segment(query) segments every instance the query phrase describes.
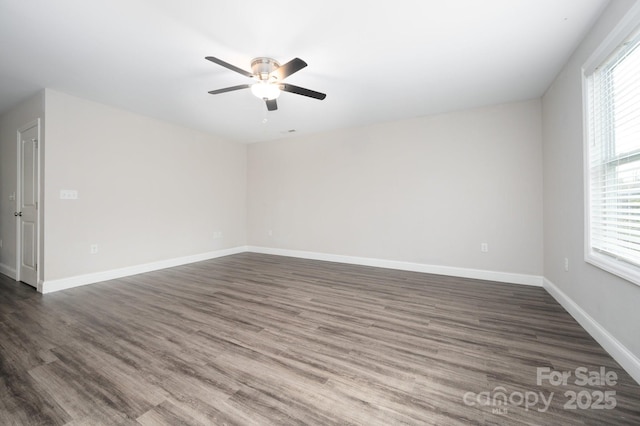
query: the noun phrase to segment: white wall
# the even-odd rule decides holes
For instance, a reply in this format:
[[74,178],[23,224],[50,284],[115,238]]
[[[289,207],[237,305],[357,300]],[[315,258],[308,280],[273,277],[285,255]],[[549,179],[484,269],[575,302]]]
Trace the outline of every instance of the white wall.
[[[590,328],[588,322],[593,319],[592,328],[602,327],[601,333],[615,339],[635,355],[636,359],[640,358],[640,287],[584,262],[584,190],[583,167],[583,140],[581,67],[634,2],[630,1],[612,1],[599,21],[574,54],[543,98],[544,182],[544,235],[545,277],[570,300],[581,314],[592,318],[582,324]],[[569,259],[570,265],[569,271],[565,273],[563,264],[565,256]],[[636,380],[640,375],[640,364],[637,364]]]
[[[47,138],[45,176],[45,222],[47,229],[45,245],[45,282],[210,252],[245,245],[246,201],[246,147],[191,130],[50,90],[46,90]],[[58,193],[63,189],[78,190],[78,200],[61,200]],[[90,254],[91,244],[98,244],[99,254]],[[214,232],[222,232],[223,238],[214,238]]]
[[[44,122],[44,93],[42,92],[27,99],[4,114],[0,118],[0,239],[2,243],[0,250],[0,273],[16,278],[16,229],[17,223],[14,213],[17,209],[16,201],[12,201],[9,197],[16,192],[17,184],[17,130],[40,117],[42,126]],[[42,139],[40,146],[44,147]]]
[[[542,181],[541,106],[539,100],[529,101],[381,124],[251,145],[248,150],[248,244],[254,246],[409,262],[423,264],[542,276]],[[481,242],[489,243],[489,253],[480,253]]]

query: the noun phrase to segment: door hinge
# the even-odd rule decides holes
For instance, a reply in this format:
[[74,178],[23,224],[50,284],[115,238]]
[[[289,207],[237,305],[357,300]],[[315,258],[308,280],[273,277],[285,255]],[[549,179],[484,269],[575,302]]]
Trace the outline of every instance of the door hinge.
[[32,141],[34,144],[35,149],[38,149],[38,140],[34,138],[33,140],[32,138]]

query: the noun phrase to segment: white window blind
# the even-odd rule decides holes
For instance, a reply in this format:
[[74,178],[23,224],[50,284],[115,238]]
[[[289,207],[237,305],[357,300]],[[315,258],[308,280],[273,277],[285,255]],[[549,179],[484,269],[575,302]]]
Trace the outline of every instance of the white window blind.
[[587,115],[589,204],[588,209],[588,249],[591,253],[607,257],[613,265],[622,262],[621,268],[640,267],[640,30],[631,35],[613,53],[586,75]]

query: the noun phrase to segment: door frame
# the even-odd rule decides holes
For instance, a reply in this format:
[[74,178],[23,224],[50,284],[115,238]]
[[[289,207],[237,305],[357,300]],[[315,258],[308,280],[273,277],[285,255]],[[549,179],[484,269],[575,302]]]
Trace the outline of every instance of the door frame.
[[[41,186],[41,154],[42,150],[41,119],[37,118],[18,128],[17,133],[17,138],[16,145],[17,149],[16,160],[17,165],[16,184],[16,212],[21,207],[22,173],[22,161],[21,138],[22,134],[36,126],[37,143],[36,178],[36,198],[38,203],[36,214],[36,224],[37,228],[36,237],[36,247],[34,248],[36,255],[36,289],[41,292],[42,283],[41,274],[41,260],[40,256],[42,219]],[[16,281],[21,281],[22,241],[21,234],[20,217],[16,223]]]

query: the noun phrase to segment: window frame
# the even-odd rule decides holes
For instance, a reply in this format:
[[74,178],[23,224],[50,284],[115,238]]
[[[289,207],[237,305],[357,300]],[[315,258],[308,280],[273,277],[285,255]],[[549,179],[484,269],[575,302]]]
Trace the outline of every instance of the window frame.
[[[597,68],[601,67],[620,46],[640,28],[640,3],[636,3],[629,11],[615,28],[582,66],[582,93],[583,115],[583,161],[584,183],[584,260],[588,263],[640,286],[640,266],[626,261],[617,259],[613,256],[592,248],[591,235],[591,182],[590,145],[590,100],[589,77]],[[602,163],[603,167],[618,167],[611,165],[618,159],[615,155]],[[633,162],[638,161],[640,153],[635,151],[632,155],[627,155],[628,159]]]

